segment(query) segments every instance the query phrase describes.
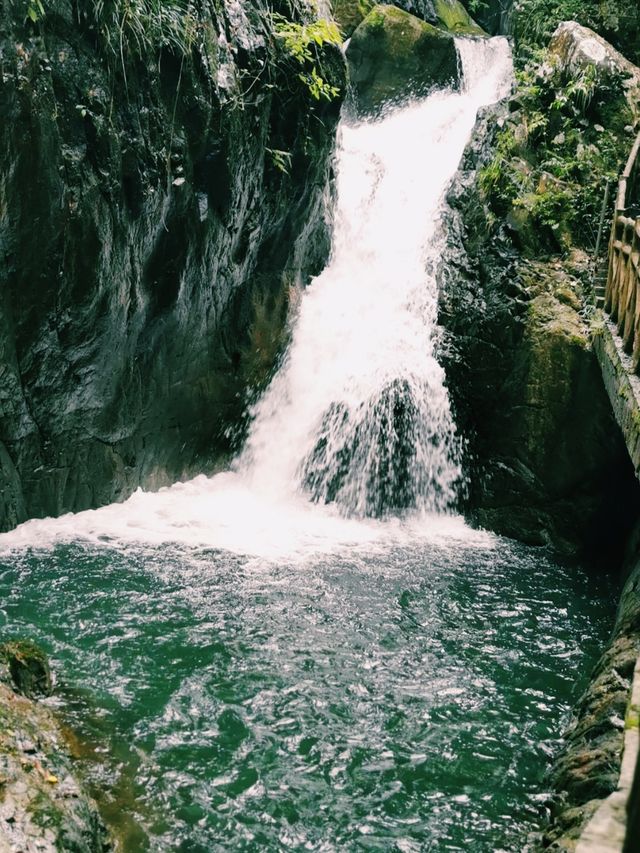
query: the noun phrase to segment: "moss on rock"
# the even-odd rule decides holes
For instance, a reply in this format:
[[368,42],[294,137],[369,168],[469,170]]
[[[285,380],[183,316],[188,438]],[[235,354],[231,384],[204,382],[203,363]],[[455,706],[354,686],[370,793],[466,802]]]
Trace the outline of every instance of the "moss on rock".
[[[46,853],[69,851],[76,853],[105,853],[112,850],[112,845],[95,803],[86,795],[76,780],[70,757],[63,743],[57,722],[49,708],[18,695],[0,682],[0,840],[6,843],[5,849],[0,843],[0,850],[40,851]],[[21,657],[26,653],[23,647],[17,650]]]
[[435,12],[440,26],[448,31],[457,35],[482,36],[486,36],[485,32],[472,18],[459,0],[434,0]]
[[344,38],[350,37],[355,30],[373,8],[376,4],[371,0],[333,0],[332,5],[332,14],[339,27],[341,33]]
[[358,111],[363,114],[374,113],[390,102],[400,101],[410,96],[423,94],[435,86],[458,85],[459,77],[456,49],[453,36],[394,6],[378,5],[367,16],[354,33],[348,46],[347,58]]
[[[458,35],[486,36],[485,32],[472,18],[459,0],[397,0],[393,5],[432,25]],[[376,4],[371,0],[332,0],[332,13],[341,30],[343,37],[349,37],[357,27],[371,11]]]

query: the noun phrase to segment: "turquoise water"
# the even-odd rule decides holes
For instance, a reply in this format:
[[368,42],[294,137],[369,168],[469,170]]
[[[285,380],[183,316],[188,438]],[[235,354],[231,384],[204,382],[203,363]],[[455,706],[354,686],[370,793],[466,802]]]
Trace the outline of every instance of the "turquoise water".
[[610,631],[614,604],[606,583],[578,569],[559,566],[540,552],[498,538],[366,545],[291,561],[249,557],[183,545],[113,547],[59,542],[47,550],[28,549],[0,557],[1,633],[34,636],[50,651],[58,678],[62,715],[76,733],[79,765],[110,819],[126,837],[125,850],[184,851],[522,851],[545,817],[545,776],[567,715]]

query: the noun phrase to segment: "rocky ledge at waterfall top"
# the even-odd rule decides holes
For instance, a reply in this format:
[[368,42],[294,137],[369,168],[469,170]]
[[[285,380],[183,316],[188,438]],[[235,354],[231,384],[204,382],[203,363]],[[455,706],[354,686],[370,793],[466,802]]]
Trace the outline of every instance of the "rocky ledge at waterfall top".
[[[33,23],[20,5],[4,2],[0,25],[0,336],[0,531],[29,518],[94,507],[126,497],[138,486],[153,488],[214,467],[234,448],[229,431],[240,423],[248,387],[259,387],[269,375],[283,340],[290,294],[324,264],[329,246],[323,207],[345,74],[344,56],[330,36],[313,45],[311,60],[297,61],[278,32],[271,8],[262,1],[169,8],[159,17],[134,9],[118,18],[118,4],[88,4],[86,11],[66,0],[51,0]],[[312,91],[314,70],[325,87],[323,95]],[[281,13],[296,19],[284,4]]]
[[[486,35],[482,28],[473,20],[464,6],[459,0],[397,0],[391,5],[410,14],[417,19],[450,33],[461,35]],[[331,5],[333,15],[344,37],[349,37],[374,8],[376,4],[370,0],[333,0]]]
[[375,7],[357,28],[350,39],[347,54],[350,80],[354,90],[356,108],[359,114],[365,115],[375,113],[385,104],[412,96],[423,94],[435,85],[458,86],[458,59],[453,35],[426,22],[394,6],[380,5]]
[[[372,5],[364,18],[362,5],[348,2],[336,5],[335,14],[343,32],[350,34],[347,57],[355,111],[362,116],[374,115],[391,103],[399,103],[413,97],[422,96],[435,87],[457,88],[460,83],[460,70],[455,40],[458,35],[481,37],[488,36],[470,17],[458,0],[439,1],[434,3],[426,3],[414,10],[404,3]],[[355,9],[359,10],[355,20],[348,16]]]

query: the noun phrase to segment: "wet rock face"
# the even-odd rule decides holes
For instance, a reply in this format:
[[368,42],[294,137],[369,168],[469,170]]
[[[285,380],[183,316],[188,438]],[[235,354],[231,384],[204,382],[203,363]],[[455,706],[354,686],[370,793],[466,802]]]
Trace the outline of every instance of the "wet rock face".
[[[640,528],[637,524],[628,542],[623,567],[624,583],[611,642],[594,669],[589,686],[577,704],[564,737],[564,745],[554,764],[548,781],[552,796],[550,804],[551,820],[540,843],[540,849],[568,853],[575,851],[577,840],[602,802],[618,788],[625,730],[633,722],[628,708],[635,665],[640,651]],[[630,851],[637,836],[629,835]]]
[[[323,205],[340,99],[315,99],[275,35],[269,11],[263,3],[206,5],[193,21],[193,38],[177,47],[170,32],[157,36],[159,46],[146,46],[129,33],[121,54],[107,23],[60,0],[50,0],[45,19],[31,26],[16,4],[5,4],[0,20],[3,83],[0,87],[0,396],[0,529],[7,529],[25,519],[96,506],[125,497],[139,485],[152,488],[200,471],[210,471],[234,448],[228,432],[241,421],[247,389],[266,381],[282,343],[290,291],[323,266],[329,245]],[[316,63],[324,80],[341,90],[345,79],[344,59],[335,45],[318,46]]]
[[466,466],[470,486],[466,510],[480,525],[532,544],[550,544],[562,553],[607,554],[612,564],[639,508],[638,485],[622,438],[612,414],[581,313],[583,283],[586,279],[585,257],[576,252],[570,260],[525,261],[516,249],[506,225],[490,217],[476,182],[477,168],[490,156],[492,135],[501,120],[500,108],[487,110],[466,153],[464,163],[450,191],[450,239],[442,271],[440,321],[447,331],[441,355],[459,430],[469,441]]
[[423,94],[435,86],[459,85],[459,74],[454,37],[449,33],[439,29],[394,6],[381,5],[375,7],[358,27],[351,38],[347,51],[350,78],[354,91],[357,110],[362,115],[377,113],[386,103],[402,100],[412,95]]
[[480,26],[488,33],[492,35],[513,35],[512,22],[512,13],[515,0],[486,0],[479,4],[474,4],[467,0],[462,4],[469,10],[470,10]]
[[29,641],[14,641],[0,644],[0,667],[5,666],[14,688],[28,698],[33,698],[50,696],[53,688],[51,674],[47,657],[38,646]]

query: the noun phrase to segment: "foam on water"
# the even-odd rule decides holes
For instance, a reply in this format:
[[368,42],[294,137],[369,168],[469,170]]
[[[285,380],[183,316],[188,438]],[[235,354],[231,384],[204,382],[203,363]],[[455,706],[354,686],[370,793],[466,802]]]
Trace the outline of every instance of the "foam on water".
[[31,547],[48,548],[60,541],[83,540],[97,544],[123,546],[130,544],[155,546],[166,542],[177,543],[190,547],[214,548],[270,560],[286,558],[290,561],[346,549],[371,551],[406,544],[417,539],[490,547],[495,539],[487,532],[471,530],[460,517],[417,513],[409,519],[365,520],[348,519],[340,515],[333,506],[313,506],[303,496],[294,496],[273,503],[267,495],[251,488],[239,474],[229,472],[210,478],[203,476],[149,494],[138,489],[126,502],[51,519],[34,519],[23,524],[10,533],[0,535],[0,555],[9,551]]
[[231,472],[176,485],[155,493],[136,492],[127,502],[52,520],[31,521],[0,537],[0,550],[76,538],[123,543],[174,541],[272,558],[393,542],[414,536],[489,541],[486,535],[470,531],[460,519],[448,517],[461,476],[460,451],[442,370],[435,357],[438,265],[444,239],[441,218],[445,194],[474,125],[478,109],[506,95],[511,84],[511,56],[506,39],[458,40],[465,85],[462,92],[440,91],[375,121],[341,125],[337,166],[337,196],[332,255],[327,268],[304,293],[285,363],[252,413],[253,422],[246,448]]

